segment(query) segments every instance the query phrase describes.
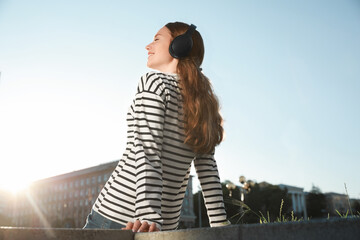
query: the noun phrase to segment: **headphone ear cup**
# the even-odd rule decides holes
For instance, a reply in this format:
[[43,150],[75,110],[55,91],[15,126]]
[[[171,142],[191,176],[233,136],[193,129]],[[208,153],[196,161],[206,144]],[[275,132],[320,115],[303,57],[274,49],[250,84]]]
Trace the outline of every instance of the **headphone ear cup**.
[[192,35],[196,28],[196,26],[192,24],[191,24],[187,31],[185,33],[174,38],[169,47],[169,52],[171,56],[178,59],[181,58],[186,57],[190,52],[193,46],[193,44]]
[[192,36],[187,34],[183,34],[176,37],[171,43],[169,49],[170,55],[175,58],[181,58],[187,56],[190,51],[191,51],[193,44]]

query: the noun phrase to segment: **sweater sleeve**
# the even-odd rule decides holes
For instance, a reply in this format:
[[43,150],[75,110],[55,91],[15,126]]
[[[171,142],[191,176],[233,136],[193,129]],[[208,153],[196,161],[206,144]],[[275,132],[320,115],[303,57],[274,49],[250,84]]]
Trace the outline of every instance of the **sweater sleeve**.
[[223,194],[219,176],[216,162],[214,158],[214,154],[208,154],[197,157],[194,161],[194,165],[202,190],[205,204],[207,212],[209,218],[209,222],[211,227],[224,226],[231,223],[226,219],[226,214],[223,199]]
[[161,207],[162,185],[162,166],[161,159],[165,105],[163,99],[155,92],[151,90],[159,84],[151,80],[151,76],[148,74],[141,78],[133,105],[134,129],[135,157],[136,179],[136,191],[135,214],[135,218],[141,221],[146,221],[150,224],[154,222],[160,230],[162,225]]

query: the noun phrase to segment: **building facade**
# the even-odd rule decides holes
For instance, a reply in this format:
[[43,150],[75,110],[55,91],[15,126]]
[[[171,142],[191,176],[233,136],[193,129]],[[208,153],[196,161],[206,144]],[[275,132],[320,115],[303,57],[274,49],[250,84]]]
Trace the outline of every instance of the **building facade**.
[[[300,215],[305,219],[307,219],[307,215],[306,202],[305,193],[303,188],[282,184],[278,184],[280,185],[275,185],[277,186],[282,190],[287,190],[287,195],[291,197],[292,206],[291,210],[296,214]],[[260,188],[269,186],[270,184],[264,181],[259,183]]]
[[[25,191],[17,195],[9,206],[9,211],[13,226],[24,227],[50,227],[81,228],[85,225],[86,219],[98,195],[115,168],[119,161],[114,161],[85,169],[52,177],[35,182]],[[193,210],[192,187],[192,180],[190,176],[187,192],[183,204],[180,221],[180,226],[189,227],[193,227],[195,223],[195,216]]]
[[0,226],[8,226],[11,224],[10,221],[8,210],[8,206],[11,201],[10,196],[11,196],[8,192],[1,190],[0,191]]
[[332,216],[339,216],[337,212],[337,211],[341,214],[346,214],[347,210],[350,216],[350,208],[349,203],[348,196],[344,194],[334,193],[335,192],[324,193],[326,200],[327,212]]
[[8,199],[8,194],[4,191],[0,190],[0,216],[7,216],[7,211],[6,211],[8,203],[7,197]]
[[290,195],[292,200],[292,208],[293,212],[298,214],[303,215],[304,219],[307,219],[307,211],[306,206],[305,193],[303,188],[301,188],[293,186],[282,184],[278,184],[279,188],[283,190],[287,189],[288,195]]

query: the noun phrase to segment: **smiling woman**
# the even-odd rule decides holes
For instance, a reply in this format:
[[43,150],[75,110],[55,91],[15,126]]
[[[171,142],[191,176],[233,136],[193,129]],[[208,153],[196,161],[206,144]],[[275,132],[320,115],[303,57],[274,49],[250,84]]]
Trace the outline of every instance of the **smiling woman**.
[[154,38],[153,42],[152,42],[145,47],[148,52],[148,58],[147,65],[149,68],[156,69],[165,73],[175,73],[178,62],[178,59],[173,58],[170,54],[168,49],[171,41],[171,33],[166,27],[162,27],[157,33]]
[[208,213],[210,226],[214,227],[228,225],[223,200],[222,190],[215,157],[215,146],[219,144],[223,137],[222,118],[219,113],[219,105],[208,78],[200,71],[204,55],[204,47],[202,38],[195,25],[190,25],[179,22],[165,24],[156,34],[152,42],[145,47],[148,52],[147,66],[155,70],[141,76],[133,102],[128,109],[127,120],[127,144],[123,155],[115,169],[98,196],[87,219],[84,229],[93,228],[126,229],[136,232],[145,232],[174,230],[178,228],[182,206],[189,178],[191,165],[194,164],[201,186]]

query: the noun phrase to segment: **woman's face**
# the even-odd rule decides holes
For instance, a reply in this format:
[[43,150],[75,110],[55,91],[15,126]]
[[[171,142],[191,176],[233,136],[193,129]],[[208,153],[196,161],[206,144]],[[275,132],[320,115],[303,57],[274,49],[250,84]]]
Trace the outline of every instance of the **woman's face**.
[[154,38],[153,42],[152,42],[145,47],[148,52],[148,56],[147,67],[158,70],[164,72],[175,73],[178,60],[172,57],[169,52],[169,47],[171,40],[171,35],[169,29],[163,26],[157,33]]

